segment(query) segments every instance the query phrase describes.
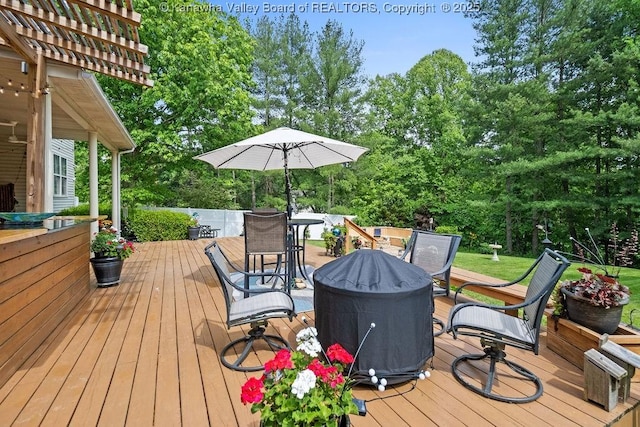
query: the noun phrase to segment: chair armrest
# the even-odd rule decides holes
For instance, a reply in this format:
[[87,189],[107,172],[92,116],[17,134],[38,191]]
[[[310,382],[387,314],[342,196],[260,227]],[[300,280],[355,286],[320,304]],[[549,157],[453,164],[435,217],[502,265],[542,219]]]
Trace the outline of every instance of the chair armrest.
[[458,294],[462,294],[465,287],[470,286],[498,288],[508,287],[519,283],[519,279],[511,282],[494,284],[481,282],[466,282],[460,285],[456,291],[454,298],[454,303],[457,303],[457,298]]
[[255,294],[270,292],[283,292],[288,294],[287,292],[279,289],[275,289],[266,287],[262,288],[253,288],[247,289],[242,285],[237,283],[244,283],[245,278],[250,277],[274,277],[274,272],[266,273],[249,273],[242,271],[238,271],[234,272],[242,276],[241,280],[229,281],[229,284],[235,289],[244,293]]

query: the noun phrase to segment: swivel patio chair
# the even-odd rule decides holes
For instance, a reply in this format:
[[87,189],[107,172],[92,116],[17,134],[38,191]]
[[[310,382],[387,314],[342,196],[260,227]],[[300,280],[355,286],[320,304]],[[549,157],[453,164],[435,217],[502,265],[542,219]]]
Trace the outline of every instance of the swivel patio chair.
[[[455,302],[467,285],[482,286],[509,286],[522,281],[532,274],[523,303],[507,306],[497,306],[474,302],[470,302],[454,305],[450,311],[447,329],[456,339],[460,335],[479,337],[484,352],[480,354],[467,354],[457,357],[452,364],[452,373],[459,382],[469,389],[488,398],[504,402],[523,403],[534,401],[543,394],[542,382],[534,373],[524,367],[506,359],[505,345],[531,351],[537,355],[539,348],[540,325],[546,304],[559,278],[570,264],[568,260],[550,249],[546,249],[520,278],[508,283],[492,285],[468,282],[460,286],[455,295]],[[497,363],[504,363],[506,374],[502,376],[506,379],[499,387],[499,391],[493,390],[497,376]],[[465,373],[471,372],[484,377],[480,372],[486,371],[486,364],[477,362],[489,358],[488,372],[482,388],[482,380],[475,379]],[[513,316],[506,313],[507,310],[517,310],[520,316]],[[527,387],[522,381],[533,382],[533,387]],[[507,384],[513,384],[513,392]]]
[[[234,289],[244,293],[248,290],[241,286],[247,273],[238,269],[231,263],[215,241],[205,247],[205,253],[211,262],[220,283],[225,300],[227,315],[226,325],[228,329],[234,326],[250,324],[251,328],[246,335],[227,344],[220,353],[220,359],[223,365],[231,369],[241,371],[257,371],[263,369],[263,365],[257,366],[242,366],[244,362],[254,347],[255,342],[262,339],[274,353],[284,348],[290,348],[288,342],[280,336],[265,333],[270,318],[283,318],[288,317],[290,322],[295,315],[293,298],[287,293],[279,290],[267,288],[255,288],[248,291],[249,296],[236,300],[232,297]],[[232,361],[228,360],[234,351],[238,356]]]
[[[274,287],[280,279],[287,289],[290,285],[290,281],[287,276],[289,269],[285,267],[288,260],[287,239],[288,226],[286,213],[266,211],[267,212],[244,212],[245,271],[251,271],[265,273],[265,266],[273,265],[273,274],[266,276],[262,275],[264,283],[271,281]],[[260,259],[259,270],[256,266],[256,258]],[[251,276],[247,276],[245,280],[249,283]],[[268,256],[268,262],[264,260]]]
[[[420,267],[432,276],[433,280],[433,297],[445,296],[449,296],[450,292],[450,276],[452,264],[461,240],[461,236],[452,234],[442,234],[426,231],[418,230],[414,230],[409,240],[406,251],[401,257],[413,264]],[[445,326],[442,320],[434,318],[433,323],[439,325],[440,330],[435,332],[434,336],[439,336],[444,332]]]

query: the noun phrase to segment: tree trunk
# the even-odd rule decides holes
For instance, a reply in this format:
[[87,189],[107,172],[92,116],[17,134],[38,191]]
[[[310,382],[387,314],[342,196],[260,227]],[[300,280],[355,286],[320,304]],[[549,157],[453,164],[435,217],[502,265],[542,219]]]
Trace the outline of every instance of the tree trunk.
[[513,253],[512,228],[512,220],[511,203],[509,199],[511,192],[511,178],[507,176],[505,186],[507,199],[505,207],[505,235],[506,243],[505,241],[506,249],[507,253]]

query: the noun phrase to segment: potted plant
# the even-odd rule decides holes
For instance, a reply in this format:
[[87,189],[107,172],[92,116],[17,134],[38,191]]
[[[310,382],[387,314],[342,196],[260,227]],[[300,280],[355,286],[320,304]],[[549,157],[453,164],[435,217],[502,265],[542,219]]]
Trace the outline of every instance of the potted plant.
[[605,333],[612,334],[617,329],[621,319],[623,306],[628,304],[630,296],[629,288],[619,283],[617,279],[603,274],[597,274],[585,267],[577,269],[583,276],[578,280],[566,280],[560,283],[554,294],[554,316],[561,317],[566,317],[601,334]]
[[553,298],[555,303],[553,317],[564,317],[599,333],[611,334],[615,332],[620,322],[624,305],[629,304],[630,294],[629,288],[619,283],[618,278],[621,267],[632,265],[638,251],[638,235],[637,230],[633,230],[629,238],[624,240],[620,239],[616,223],[612,223],[610,232],[608,248],[612,250],[613,269],[609,270],[608,266],[589,229],[585,228],[591,248],[572,238],[577,255],[567,254],[576,258],[580,261],[594,265],[603,273],[597,273],[586,267],[582,267],[577,270],[583,274],[579,280],[566,280],[561,282],[554,292]]
[[326,253],[324,254],[328,255],[333,253],[333,249],[336,243],[337,239],[337,237],[330,231],[326,228],[324,228],[324,230],[322,234],[321,233],[321,238],[324,240]]
[[194,215],[189,221],[188,226],[188,239],[191,240],[196,240],[199,238],[200,230],[200,225],[197,216]]
[[359,236],[353,236],[351,242],[352,244],[355,249],[357,250],[361,248],[363,243]]
[[325,353],[316,338],[317,334],[315,328],[309,327],[300,331],[296,337],[298,346],[296,351],[285,349],[279,351],[273,359],[265,363],[264,375],[258,378],[254,377],[248,379],[242,387],[241,394],[242,403],[251,405],[251,413],[260,412],[261,418],[261,426],[341,426],[350,425],[348,415],[358,413],[351,391],[351,381],[342,374],[347,366],[353,363],[354,357],[338,344],[331,345]]
[[98,285],[102,287],[114,285],[119,283],[123,263],[135,250],[133,243],[119,236],[116,229],[112,227],[106,227],[101,224],[102,228],[98,232],[94,234],[94,239],[91,244],[91,250],[94,254],[94,257],[90,259]]

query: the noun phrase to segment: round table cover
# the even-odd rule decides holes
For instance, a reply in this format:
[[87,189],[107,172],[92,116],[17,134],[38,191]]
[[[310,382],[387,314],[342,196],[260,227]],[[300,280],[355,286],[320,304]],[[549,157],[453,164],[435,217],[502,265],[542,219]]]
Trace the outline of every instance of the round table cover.
[[354,356],[372,322],[376,325],[364,342],[353,367],[354,377],[362,377],[371,368],[375,369],[378,378],[386,378],[389,384],[405,381],[416,376],[434,352],[432,316],[433,310],[432,277],[422,269],[379,250],[362,249],[324,265],[314,272],[314,303],[319,341],[325,349],[332,344],[338,342]]

